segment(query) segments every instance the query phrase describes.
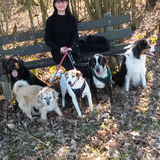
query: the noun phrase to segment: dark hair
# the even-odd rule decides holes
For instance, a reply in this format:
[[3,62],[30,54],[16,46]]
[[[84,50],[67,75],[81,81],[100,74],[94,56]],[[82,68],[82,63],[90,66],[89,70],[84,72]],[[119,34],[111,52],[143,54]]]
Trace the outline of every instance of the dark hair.
[[68,2],[68,4],[65,11],[67,15],[68,14],[71,15],[71,12],[69,7],[69,0],[54,0],[53,3],[54,12],[53,15],[57,14],[58,13],[56,7],[55,8],[55,3],[61,1],[61,2],[65,1]]

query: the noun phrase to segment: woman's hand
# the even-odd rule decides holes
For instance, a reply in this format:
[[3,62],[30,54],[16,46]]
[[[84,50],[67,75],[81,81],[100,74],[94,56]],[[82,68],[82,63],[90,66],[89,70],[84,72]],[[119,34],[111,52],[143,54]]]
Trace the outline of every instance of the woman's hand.
[[69,47],[68,49],[65,45],[64,47],[61,47],[60,50],[60,54],[64,54],[68,51],[72,51],[73,50]]

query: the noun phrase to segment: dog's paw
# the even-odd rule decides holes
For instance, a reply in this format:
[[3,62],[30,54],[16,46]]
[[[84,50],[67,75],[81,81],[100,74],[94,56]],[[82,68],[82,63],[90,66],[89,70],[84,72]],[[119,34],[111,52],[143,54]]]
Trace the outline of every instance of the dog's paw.
[[30,118],[32,124],[35,120],[34,116],[32,119]]
[[93,111],[94,107],[93,109],[93,106],[90,106],[90,110]]
[[146,87],[147,89],[147,85],[143,85],[144,90]]
[[98,110],[101,106],[99,103],[97,106]]
[[47,123],[47,119],[45,119],[41,118],[40,120],[42,121],[40,122],[44,124]]
[[78,115],[81,119],[82,118],[82,114],[80,113],[78,113]]

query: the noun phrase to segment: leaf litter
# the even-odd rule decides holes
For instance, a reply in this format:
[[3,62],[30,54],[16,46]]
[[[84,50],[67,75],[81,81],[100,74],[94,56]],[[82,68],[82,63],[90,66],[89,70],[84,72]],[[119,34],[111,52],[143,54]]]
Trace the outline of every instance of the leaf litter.
[[[151,160],[160,160],[160,78],[160,58],[159,49],[160,47],[159,34],[156,28],[153,35],[146,34],[154,29],[157,24],[159,12],[158,11],[160,4],[158,3],[154,10],[149,13],[146,13],[138,17],[141,21],[145,22],[145,28],[143,23],[137,24],[138,28],[133,34],[132,38],[125,41],[136,41],[140,38],[147,38],[150,44],[155,45],[155,37],[156,41],[157,50],[153,58],[147,58],[146,65],[147,71],[146,75],[147,81],[147,88],[144,89],[140,87],[136,88],[131,87],[130,91],[127,94],[123,88],[113,86],[114,103],[111,107],[108,94],[105,97],[103,92],[99,90],[98,95],[102,103],[99,109],[95,108],[91,113],[90,111],[86,99],[81,100],[80,107],[82,112],[85,116],[81,120],[78,116],[74,106],[63,108],[61,106],[61,96],[59,99],[59,105],[64,115],[63,117],[59,117],[55,112],[48,113],[48,122],[45,124],[41,123],[39,117],[32,124],[30,121],[20,110],[21,109],[14,110],[13,105],[13,100],[6,100],[5,101],[1,90],[0,93],[0,106],[1,110],[0,115],[0,159],[4,159],[39,160],[43,159],[66,160],[73,160],[77,159],[82,160],[93,160],[116,159],[123,159],[130,160],[134,159]],[[42,73],[39,78],[47,82],[51,76],[52,73],[48,67],[41,69]],[[59,79],[57,78],[54,82],[53,87],[60,93]],[[95,107],[95,101],[93,96],[93,103]],[[40,72],[38,68],[36,72]]]

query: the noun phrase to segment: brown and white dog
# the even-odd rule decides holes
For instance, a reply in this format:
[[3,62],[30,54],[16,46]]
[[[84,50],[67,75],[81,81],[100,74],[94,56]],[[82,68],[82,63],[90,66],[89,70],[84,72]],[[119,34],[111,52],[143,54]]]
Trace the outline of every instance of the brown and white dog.
[[[93,110],[92,98],[89,86],[85,79],[82,77],[82,73],[79,71],[75,69],[67,71],[64,73],[57,73],[56,77],[61,76],[60,82],[60,86],[62,95],[62,107],[65,107],[65,96],[67,92],[68,92],[72,99],[72,101],[75,107],[79,117],[82,117],[82,114],[79,108],[79,107],[76,95],[80,95],[83,99],[85,95],[86,96],[87,96],[90,109]],[[50,80],[51,83],[54,76],[54,73]]]

